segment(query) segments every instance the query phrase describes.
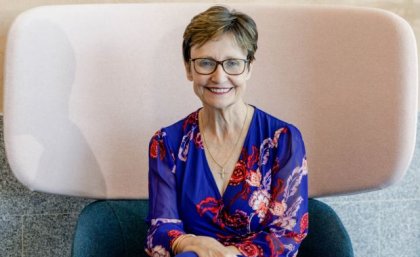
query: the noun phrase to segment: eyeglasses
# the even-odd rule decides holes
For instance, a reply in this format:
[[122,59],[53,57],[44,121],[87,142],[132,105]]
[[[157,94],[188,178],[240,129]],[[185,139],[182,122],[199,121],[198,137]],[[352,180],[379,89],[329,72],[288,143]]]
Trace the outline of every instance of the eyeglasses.
[[220,64],[225,72],[230,75],[239,75],[243,73],[248,62],[248,60],[240,59],[227,59],[222,61],[218,61],[210,58],[196,58],[194,59],[190,59],[190,60],[195,65],[193,65],[196,72],[202,75],[208,75],[214,73],[216,70],[218,65]]

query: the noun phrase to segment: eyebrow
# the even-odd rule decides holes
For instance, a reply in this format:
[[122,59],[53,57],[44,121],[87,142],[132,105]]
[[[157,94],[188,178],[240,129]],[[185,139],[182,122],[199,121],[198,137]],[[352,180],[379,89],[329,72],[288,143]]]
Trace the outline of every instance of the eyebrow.
[[198,57],[192,58],[191,56],[191,59],[209,59],[218,61],[222,61],[232,59],[237,59],[244,60],[247,58],[234,57],[230,56],[222,60],[218,60],[212,57],[208,56],[203,56],[205,57]]

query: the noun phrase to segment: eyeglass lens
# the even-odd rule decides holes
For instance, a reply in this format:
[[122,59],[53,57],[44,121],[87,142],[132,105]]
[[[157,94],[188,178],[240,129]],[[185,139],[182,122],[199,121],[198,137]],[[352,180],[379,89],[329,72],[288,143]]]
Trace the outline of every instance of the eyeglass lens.
[[194,63],[194,67],[197,73],[204,74],[202,75],[207,75],[212,73],[217,69],[217,65],[220,64],[222,65],[223,69],[227,74],[232,75],[237,75],[242,74],[245,68],[246,60],[238,59],[229,59],[222,61],[217,61],[212,59],[206,58],[198,58],[192,60]]

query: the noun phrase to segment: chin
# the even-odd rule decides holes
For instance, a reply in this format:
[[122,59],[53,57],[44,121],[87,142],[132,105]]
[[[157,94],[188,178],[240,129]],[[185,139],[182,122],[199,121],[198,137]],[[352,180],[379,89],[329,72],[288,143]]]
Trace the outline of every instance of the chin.
[[216,109],[222,110],[225,109],[232,107],[239,103],[239,101],[219,101],[217,102],[203,102],[203,105]]

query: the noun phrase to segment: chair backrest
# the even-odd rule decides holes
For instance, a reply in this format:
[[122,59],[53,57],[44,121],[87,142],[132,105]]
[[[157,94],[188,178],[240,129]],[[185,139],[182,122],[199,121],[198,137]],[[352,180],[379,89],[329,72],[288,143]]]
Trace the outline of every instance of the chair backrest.
[[[53,193],[99,198],[147,198],[147,155],[149,139],[157,129],[175,122],[198,108],[200,104],[185,76],[181,48],[183,30],[194,15],[208,8],[207,4],[175,3],[174,4],[116,4],[53,6],[40,7],[24,12],[15,20],[8,35],[5,71],[5,141],[8,160],[16,177],[30,189]],[[286,6],[271,4],[232,4],[231,7],[249,14],[257,21],[260,37],[253,76],[248,85],[247,101],[270,113],[299,127],[305,139],[310,171],[309,182],[311,196],[352,193],[384,187],[402,176],[409,165],[414,148],[417,111],[417,59],[415,38],[409,25],[401,18],[384,10],[366,8],[311,6]]]

